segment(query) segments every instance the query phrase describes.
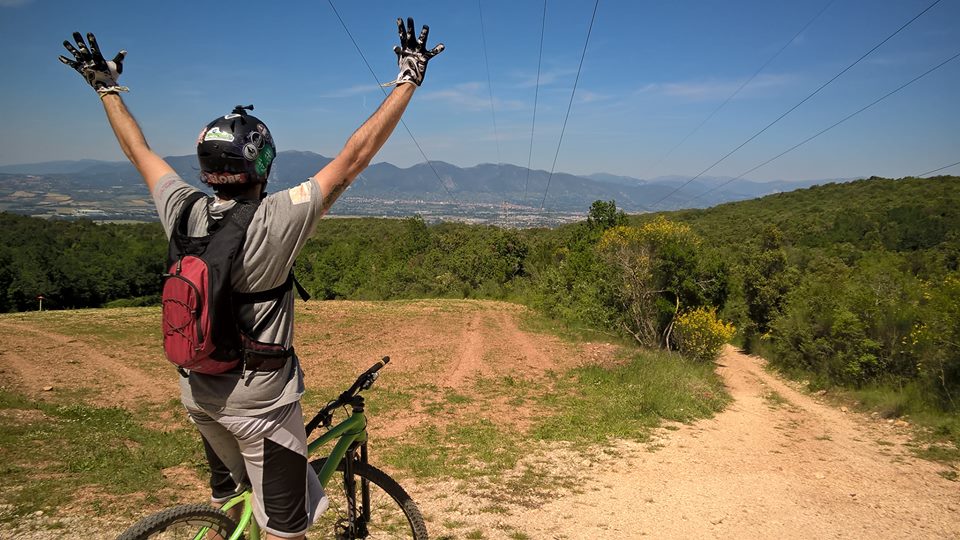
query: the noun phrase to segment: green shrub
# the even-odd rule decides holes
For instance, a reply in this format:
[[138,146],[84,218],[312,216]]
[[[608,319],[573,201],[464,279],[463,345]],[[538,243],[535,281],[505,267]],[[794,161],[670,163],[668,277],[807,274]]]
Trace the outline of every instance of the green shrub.
[[142,296],[134,298],[117,299],[104,304],[103,307],[108,308],[142,307],[157,306],[161,304],[161,295],[156,294],[154,295]]
[[918,323],[911,334],[911,339],[917,358],[917,370],[922,379],[931,387],[940,407],[945,410],[960,411],[960,274],[954,274],[932,283],[925,284],[922,296],[924,301],[922,322]]
[[734,326],[719,319],[716,314],[714,309],[699,308],[680,315],[677,319],[674,330],[674,341],[679,351],[686,356],[694,360],[705,362],[714,360],[719,354],[724,344],[728,342],[737,331]]

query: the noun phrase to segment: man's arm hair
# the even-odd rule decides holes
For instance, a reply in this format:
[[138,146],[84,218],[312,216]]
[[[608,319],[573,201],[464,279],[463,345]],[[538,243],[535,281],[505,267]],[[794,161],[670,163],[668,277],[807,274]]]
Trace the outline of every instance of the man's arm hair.
[[323,198],[323,213],[327,212],[335,201],[367,166],[392,133],[398,123],[416,88],[413,83],[403,83],[394,88],[377,110],[361,127],[354,132],[338,155],[326,166],[311,178],[317,183]]
[[103,105],[108,119],[123,152],[133,165],[138,169],[151,193],[162,176],[169,173],[174,172],[173,168],[158,155],[151,150],[139,126],[125,105],[121,97],[115,93],[102,95]]

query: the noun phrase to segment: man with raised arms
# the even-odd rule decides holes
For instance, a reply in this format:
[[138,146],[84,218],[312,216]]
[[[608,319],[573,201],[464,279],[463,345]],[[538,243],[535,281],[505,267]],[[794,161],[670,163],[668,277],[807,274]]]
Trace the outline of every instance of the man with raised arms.
[[[395,47],[400,71],[392,90],[375,113],[354,132],[338,155],[312,178],[290,189],[266,196],[265,188],[276,149],[271,133],[262,121],[246,112],[253,108],[237,106],[231,113],[211,121],[201,132],[196,144],[202,180],[215,194],[204,198],[149,147],[143,133],[119,95],[129,89],[118,84],[126,50],[106,62],[93,34],[74,33],[75,44],[63,42],[73,59],[60,55],[60,61],[76,70],[98,94],[121,149],[142,176],[153,197],[168,238],[183,214],[189,237],[202,237],[240,201],[258,201],[230,275],[231,289],[249,301],[235,305],[233,315],[244,339],[244,363],[222,374],[205,374],[181,370],[181,400],[201,434],[211,470],[212,500],[216,503],[230,499],[242,479],[253,487],[255,517],[269,538],[301,538],[317,515],[326,508],[327,501],[317,479],[309,468],[300,399],[304,390],[303,373],[293,349],[293,294],[290,276],[294,261],[316,224],[386,142],[423,79],[428,61],[443,50],[443,44],[427,49],[428,26],[415,36],[413,19],[398,22],[401,45]],[[258,347],[270,348],[280,354],[258,355]]]

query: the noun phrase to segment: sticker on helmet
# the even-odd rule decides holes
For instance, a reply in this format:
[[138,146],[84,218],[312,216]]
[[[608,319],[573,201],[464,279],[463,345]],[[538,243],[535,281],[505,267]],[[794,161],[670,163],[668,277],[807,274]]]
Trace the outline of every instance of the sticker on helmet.
[[201,177],[204,182],[211,185],[238,184],[246,183],[248,179],[248,175],[245,173],[227,173],[205,172],[201,171]]
[[207,127],[204,127],[199,134],[197,139],[197,143],[196,144],[198,145],[202,143],[204,139],[204,137],[207,131]]
[[242,116],[240,114],[236,114],[233,113],[226,115],[222,118],[227,120],[240,117]]
[[233,134],[221,131],[219,127],[214,127],[207,131],[203,138],[203,141],[208,141],[215,140],[233,142],[234,138]]
[[275,156],[274,148],[268,145],[263,148],[263,149],[256,158],[255,167],[256,173],[261,176],[265,176],[266,175]]

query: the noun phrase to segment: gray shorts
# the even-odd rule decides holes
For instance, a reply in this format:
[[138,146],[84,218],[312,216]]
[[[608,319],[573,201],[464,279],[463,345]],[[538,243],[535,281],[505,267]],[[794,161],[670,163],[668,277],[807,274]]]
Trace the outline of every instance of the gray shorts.
[[211,470],[212,501],[217,504],[227,501],[237,492],[237,486],[245,482],[252,487],[254,516],[263,530],[281,537],[291,537],[304,534],[316,518],[326,509],[328,502],[318,479],[308,464],[306,439],[300,403],[295,402],[256,416],[239,416],[221,415],[191,407],[187,408],[191,419],[200,431]]

